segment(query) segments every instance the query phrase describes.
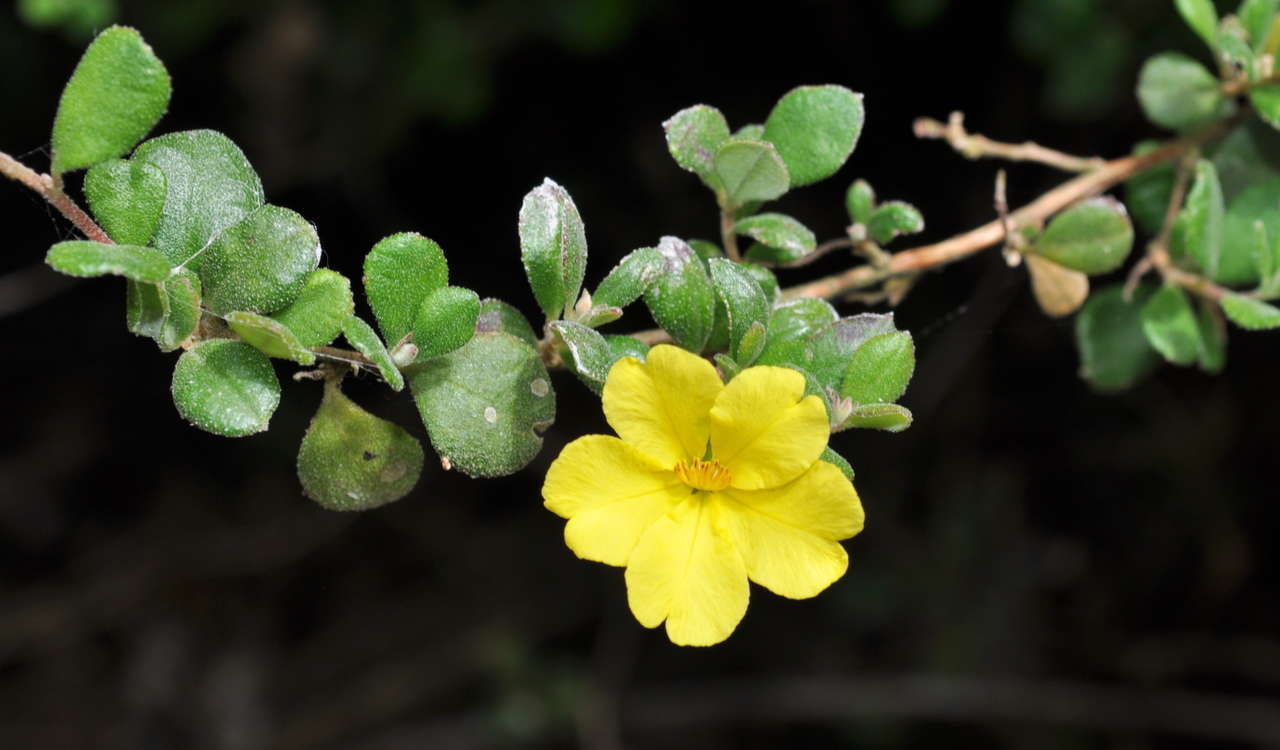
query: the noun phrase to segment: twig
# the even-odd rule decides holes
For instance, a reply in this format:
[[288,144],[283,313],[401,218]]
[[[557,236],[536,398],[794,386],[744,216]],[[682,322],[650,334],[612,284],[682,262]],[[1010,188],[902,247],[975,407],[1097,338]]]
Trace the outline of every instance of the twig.
[[1151,689],[1060,681],[926,675],[905,675],[877,678],[818,679],[786,678],[753,683],[740,681],[648,691],[625,700],[623,715],[634,730],[672,732],[707,725],[779,725],[805,721],[828,723],[853,719],[918,719],[973,723],[1012,722],[1023,724],[1058,724],[1114,732],[1159,732],[1213,740],[1273,745],[1280,742],[1280,702],[1268,699],[1171,689]]
[[853,248],[855,244],[851,238],[843,237],[825,241],[817,245],[814,251],[798,259],[781,264],[777,267],[786,268],[794,268],[806,266],[833,251],[840,249]]
[[735,222],[731,211],[721,209],[721,230],[722,242],[726,255],[735,262],[740,262],[742,258],[738,249],[736,233],[734,227]]
[[918,118],[913,125],[915,135],[920,138],[945,139],[957,152],[970,159],[990,157],[1016,161],[1029,161],[1039,163],[1065,171],[1076,172],[1085,172],[1103,167],[1107,164],[1106,160],[1096,157],[1078,157],[1047,148],[1030,141],[1019,144],[1013,144],[998,142],[981,135],[967,133],[963,123],[963,112],[952,112],[946,124],[930,118]]
[[38,173],[5,153],[0,152],[0,174],[22,184],[40,195],[54,207],[90,240],[108,244],[114,244],[104,230],[59,187],[49,175]]

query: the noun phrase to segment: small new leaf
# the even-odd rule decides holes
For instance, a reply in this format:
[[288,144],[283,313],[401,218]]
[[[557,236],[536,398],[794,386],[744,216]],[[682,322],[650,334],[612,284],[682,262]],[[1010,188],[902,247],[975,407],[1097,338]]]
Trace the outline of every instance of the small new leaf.
[[455,350],[466,344],[474,334],[480,311],[480,299],[474,291],[462,287],[446,286],[430,292],[423,301],[413,327],[413,342],[418,348],[418,360],[442,355]]
[[304,365],[314,364],[316,358],[314,354],[305,348],[292,331],[276,320],[259,314],[245,311],[234,311],[224,316],[228,326],[234,331],[247,343],[270,357],[285,359]]
[[918,233],[924,230],[924,221],[920,211],[910,204],[899,201],[889,201],[874,209],[866,223],[868,234],[878,245],[885,245],[898,236]]
[[363,267],[365,293],[376,320],[385,340],[394,345],[410,332],[423,300],[432,292],[448,284],[448,267],[443,251],[437,243],[417,233],[399,233],[387,237],[377,243],[366,256]]
[[307,277],[301,293],[290,305],[271,316],[295,334],[303,347],[325,346],[331,343],[341,334],[344,322],[354,313],[354,301],[350,280],[341,274],[324,268],[312,271]]
[[357,316],[353,315],[344,321],[342,331],[346,340],[377,367],[382,378],[395,392],[404,388],[404,379],[382,340],[369,324]]
[[566,309],[576,301],[585,272],[587,249],[584,225],[575,204],[564,188],[547,177],[542,185],[527,193],[520,210],[518,229],[521,248],[521,258],[528,279],[539,305],[549,319],[559,318]]
[[870,184],[859,178],[851,184],[846,193],[845,201],[847,213],[851,222],[857,224],[865,224],[869,221],[875,206],[875,194]]

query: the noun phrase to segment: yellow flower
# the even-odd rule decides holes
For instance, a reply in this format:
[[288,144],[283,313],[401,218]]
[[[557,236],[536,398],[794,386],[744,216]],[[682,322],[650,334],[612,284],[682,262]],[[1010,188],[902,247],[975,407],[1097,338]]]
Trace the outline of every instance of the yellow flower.
[[832,464],[818,460],[829,438],[828,417],[817,396],[804,397],[804,377],[792,369],[767,366],[749,367],[724,386],[710,362],[672,346],[656,346],[643,363],[628,357],[613,365],[603,389],[604,416],[620,437],[590,434],[571,442],[551,465],[542,491],[546,507],[566,519],[565,542],[580,558],[624,567],[630,608],[641,625],[652,629],[665,621],[668,637],[678,645],[711,645],[727,639],[746,612],[749,596],[748,578],[781,596],[799,599],[815,596],[845,573],[848,560],[840,541],[862,530],[864,513],[852,483]]

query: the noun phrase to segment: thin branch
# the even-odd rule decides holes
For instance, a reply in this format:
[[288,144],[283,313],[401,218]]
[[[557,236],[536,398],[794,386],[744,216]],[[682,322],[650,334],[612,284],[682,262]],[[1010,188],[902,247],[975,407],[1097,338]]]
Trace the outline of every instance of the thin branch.
[[835,250],[852,248],[856,245],[850,237],[842,237],[822,242],[816,246],[815,250],[809,254],[795,260],[777,265],[782,268],[794,268],[806,266],[831,252]]
[[918,118],[913,125],[915,135],[920,138],[944,139],[958,152],[969,159],[990,158],[999,158],[1011,161],[1031,161],[1069,172],[1086,172],[1106,166],[1107,161],[1098,157],[1078,157],[1047,148],[1030,141],[1019,144],[1002,143],[978,134],[969,134],[963,124],[964,115],[960,112],[953,112],[946,124],[930,118]]
[[105,231],[64,192],[49,175],[38,173],[5,153],[0,152],[0,174],[22,184],[40,195],[55,208],[89,239],[101,243],[114,244]]
[[740,262],[742,259],[738,247],[736,233],[734,227],[735,222],[732,213],[727,210],[722,209],[720,214],[721,222],[721,230],[722,242],[726,255],[735,262]]

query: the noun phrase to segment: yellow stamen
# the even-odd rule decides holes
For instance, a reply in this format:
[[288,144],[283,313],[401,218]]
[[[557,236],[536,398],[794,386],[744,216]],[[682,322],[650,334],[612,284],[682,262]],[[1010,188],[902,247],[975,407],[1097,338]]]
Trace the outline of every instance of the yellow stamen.
[[728,469],[716,460],[707,460],[694,459],[687,461],[682,461],[676,464],[674,471],[679,478],[687,485],[697,490],[714,491],[723,489],[730,484],[731,477]]

